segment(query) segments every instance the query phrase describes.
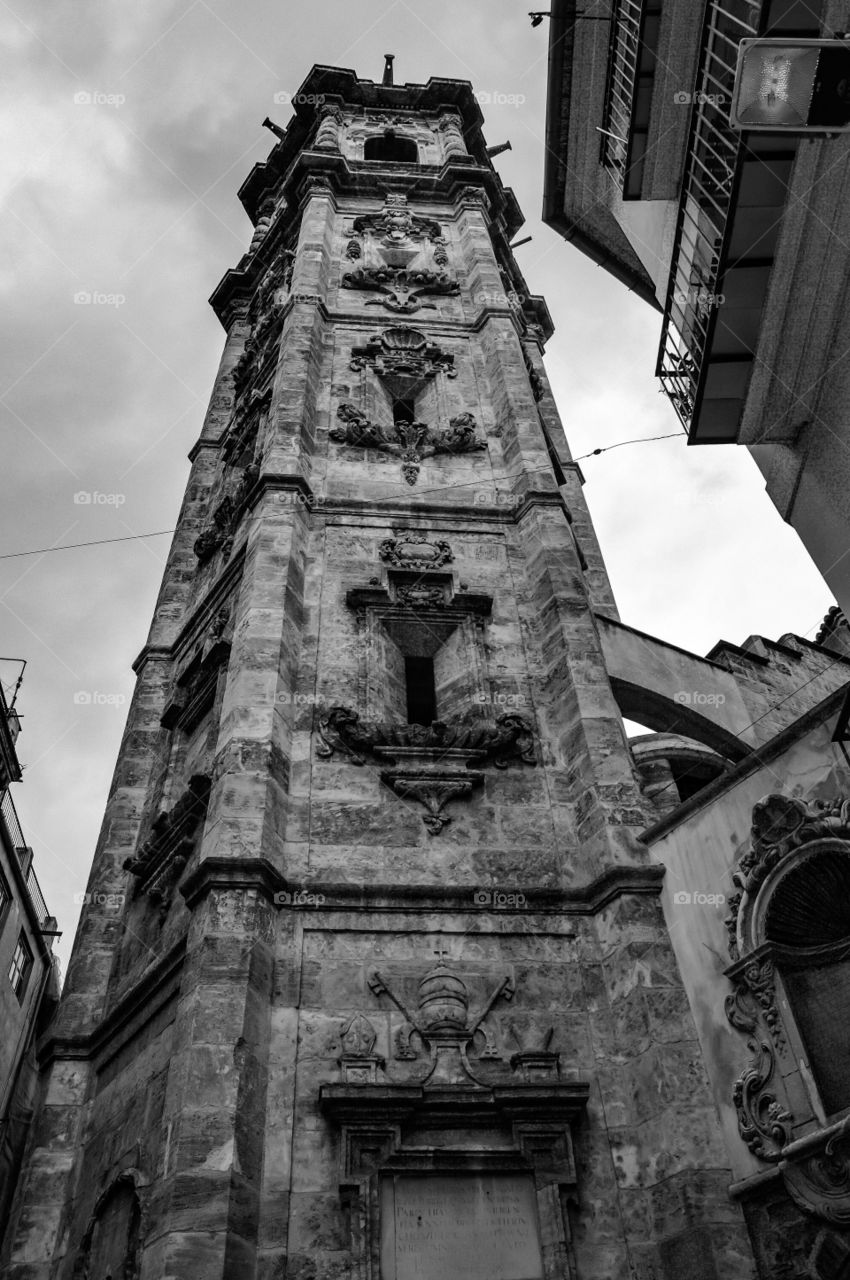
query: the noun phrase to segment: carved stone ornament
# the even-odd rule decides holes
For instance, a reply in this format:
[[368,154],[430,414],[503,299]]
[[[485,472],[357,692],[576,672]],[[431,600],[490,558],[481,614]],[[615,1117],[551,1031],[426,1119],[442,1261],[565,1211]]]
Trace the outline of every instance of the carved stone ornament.
[[339,1061],[344,1079],[349,1082],[372,1083],[377,1080],[377,1071],[384,1068],[384,1059],[374,1053],[377,1035],[371,1022],[361,1012],[357,1012],[344,1023],[340,1032],[342,1054]]
[[404,751],[424,749],[445,753],[455,751],[491,761],[499,768],[505,768],[512,759],[533,765],[537,763],[531,728],[524,718],[514,713],[505,713],[494,720],[473,720],[450,723],[435,721],[429,725],[363,721],[357,712],[341,706],[334,706],[319,721],[321,742],[318,755],[328,757],[339,751],[350,755],[354,764],[362,765],[367,754],[401,755]]
[[379,547],[379,556],[386,563],[393,566],[417,570],[436,569],[453,562],[454,557],[449,543],[443,540],[429,541],[426,535],[419,531],[407,531],[394,538],[384,540]]
[[804,1211],[847,1228],[850,1224],[850,1118],[825,1125],[806,1101],[808,1090],[799,1083],[800,1062],[808,1052],[795,1026],[785,1021],[789,1000],[781,986],[783,970],[833,962],[850,951],[850,915],[847,906],[850,877],[850,800],[810,801],[771,793],[753,807],[751,847],[740,857],[733,879],[738,891],[728,900],[732,912],[727,920],[733,964],[726,970],[734,989],[725,1002],[727,1018],[747,1039],[753,1058],[734,1086],[733,1095],[741,1138],[758,1158],[778,1166],[789,1194]]
[[419,582],[396,584],[394,591],[396,603],[407,608],[420,610],[425,609],[440,608],[446,604],[446,592],[444,586],[430,586]]
[[187,787],[171,810],[160,813],[151,826],[150,834],[135,854],[124,861],[124,868],[140,879],[139,890],[166,907],[193,848],[195,834],[206,813],[212,781],[207,774],[197,774],[191,778]]
[[232,495],[226,495],[215,507],[209,524],[194,542],[194,551],[200,563],[205,563],[221,549],[226,557],[230,554],[238,525],[247,503],[248,497],[259,479],[260,471],[259,464],[253,463],[241,470],[238,483]]
[[732,878],[739,892],[730,898],[731,914],[726,922],[730,935],[730,949],[733,959],[737,959],[741,951],[742,940],[740,934],[742,905],[745,895],[751,904],[767,875],[785,858],[794,851],[817,839],[834,838],[850,841],[850,801],[841,799],[808,802],[774,793],[760,801],[753,807],[751,847],[741,858]]
[[368,232],[388,246],[396,246],[412,240],[426,239],[433,242],[442,241],[440,224],[434,220],[416,215],[409,209],[405,195],[392,193],[386,197],[383,209],[376,213],[361,215],[353,221],[353,234],[358,235]]
[[436,304],[422,300],[427,296],[456,296],[460,291],[460,284],[445,271],[422,268],[409,268],[382,264],[375,266],[363,267],[344,274],[341,283],[344,288],[383,294],[381,298],[368,300],[366,306],[385,306],[388,310],[410,315],[422,308],[436,309]]
[[357,712],[337,705],[319,720],[318,756],[327,758],[338,752],[347,754],[355,765],[363,765],[368,754],[388,764],[380,773],[381,781],[401,798],[415,801],[425,807],[424,824],[431,835],[439,834],[451,819],[444,809],[450,801],[468,797],[474,788],[483,785],[484,774],[474,767],[491,761],[498,768],[506,768],[512,759],[536,765],[533,736],[529,724],[521,717],[511,713],[500,716],[495,721],[460,721],[450,724],[437,720],[429,726],[362,721]]
[[352,405],[344,403],[338,407],[337,416],[343,425],[329,430],[331,440],[365,448],[371,448],[400,457],[402,464],[402,473],[409,486],[416,483],[423,459],[437,454],[466,453],[485,449],[487,444],[476,436],[474,418],[468,412],[451,419],[448,428],[441,431],[434,430],[422,422],[397,422],[387,426],[374,423]]
[[443,352],[440,347],[428,340],[424,334],[409,326],[396,325],[371,336],[365,346],[352,348],[350,367],[355,371],[369,366],[395,396],[402,399],[411,398],[431,379],[439,372],[444,372],[448,378],[455,378],[454,356]]
[[[544,1082],[519,1078],[495,1047],[500,1035],[496,1004],[514,999],[515,986],[510,973],[493,983],[484,974],[461,971],[440,948],[437,962],[422,975],[372,972],[368,980],[373,996],[392,1005],[404,1021],[394,1034],[395,1061],[406,1063],[403,1080],[323,1083],[319,1091],[319,1109],[340,1129],[340,1194],[347,1211],[352,1276],[377,1275],[373,1262],[379,1257],[386,1198],[381,1196],[383,1176],[397,1171],[439,1179],[450,1174],[502,1174],[519,1178],[527,1185],[542,1239],[553,1243],[544,1252],[543,1269],[533,1268],[533,1274],[551,1280],[574,1273],[567,1202],[575,1198],[576,1176],[572,1131],[587,1107],[588,1082],[550,1078]],[[447,1135],[435,1150],[433,1133]]]
[[344,274],[341,283],[343,288],[382,293],[383,297],[368,301],[367,305],[382,306],[399,313],[411,313],[423,307],[435,308],[435,304],[421,301],[427,295],[453,296],[461,291],[458,282],[444,269],[448,263],[447,246],[437,221],[416,215],[409,209],[404,195],[392,193],[387,196],[382,210],[357,217],[353,222],[346,250],[346,259],[359,264],[355,269]]
[[462,977],[444,960],[444,953],[440,950],[438,963],[429,969],[418,983],[415,1012],[408,1008],[404,996],[398,994],[377,970],[369,978],[369,986],[375,997],[386,996],[406,1020],[396,1033],[396,1046],[401,1048],[400,1060],[413,1060],[420,1057],[423,1049],[428,1055],[430,1069],[422,1082],[433,1084],[478,1084],[470,1064],[474,1044],[480,1039],[482,1049],[478,1057],[501,1060],[502,1055],[494,1047],[493,1032],[484,1032],[483,1026],[499,1000],[511,1001],[516,990],[512,976],[505,976],[476,1010],[470,1012],[470,992]]

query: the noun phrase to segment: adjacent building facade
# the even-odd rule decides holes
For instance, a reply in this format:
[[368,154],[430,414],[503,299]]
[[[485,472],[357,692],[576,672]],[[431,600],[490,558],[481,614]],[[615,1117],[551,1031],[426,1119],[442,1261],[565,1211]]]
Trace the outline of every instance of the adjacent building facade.
[[8,1217],[37,1091],[36,1038],[45,1028],[56,1005],[59,983],[52,947],[56,932],[56,921],[48,912],[33,865],[33,852],[23,837],[11,793],[11,784],[22,779],[16,748],[21,721],[0,687],[0,1028],[0,1240]]
[[841,0],[713,0],[702,6],[682,0],[607,0],[586,13],[571,0],[553,0],[551,17],[544,220],[663,315],[657,374],[692,444],[737,443],[748,447],[783,518],[794,526],[845,612],[850,606],[850,519],[846,497],[850,475],[850,437],[846,407],[850,398],[850,312],[846,306],[850,215],[847,139],[734,132],[729,112],[739,42],[758,35],[814,38],[850,27],[850,7]]
[[[509,248],[522,216],[489,161],[471,85],[450,79],[397,87],[319,65],[294,97],[295,116],[239,192],[256,230],[248,252],[212,294],[227,337],[139,673],[61,1005],[39,1048],[41,1094],[0,1267],[11,1280],[273,1280],[620,1280],[847,1280],[850,1275],[844,1026],[850,937],[843,888],[850,856],[849,770],[837,734],[850,674],[846,625],[834,616],[819,645],[790,636],[719,645],[704,659],[632,630],[620,620],[541,358],[551,327],[543,299],[529,297]],[[653,731],[629,743],[624,715]]]

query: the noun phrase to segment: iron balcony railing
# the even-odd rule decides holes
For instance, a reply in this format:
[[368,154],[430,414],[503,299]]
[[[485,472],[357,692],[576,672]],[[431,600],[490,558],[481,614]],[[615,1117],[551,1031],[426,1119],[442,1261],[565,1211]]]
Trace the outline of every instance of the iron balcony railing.
[[686,165],[673,249],[672,266],[664,315],[657,373],[685,428],[691,431],[696,407],[699,382],[715,312],[722,298],[718,282],[722,244],[731,209],[741,150],[740,137],[729,125],[729,107],[734,81],[738,47],[742,39],[757,35],[762,5],[741,0],[709,0],[693,103]]
[[623,198],[628,200],[640,198],[643,184],[660,28],[661,0],[617,0],[612,16],[600,158],[614,180]]
[[629,147],[629,138],[638,65],[638,57],[643,0],[618,0],[612,22],[603,130],[601,137],[601,161],[614,177],[621,189],[625,184]]
[[[14,855],[22,865],[29,852],[10,793],[7,789],[0,800],[0,814]],[[44,929],[50,917],[50,913],[45,902],[34,868],[30,865],[26,874],[26,885],[29,897],[38,920],[39,929]]]

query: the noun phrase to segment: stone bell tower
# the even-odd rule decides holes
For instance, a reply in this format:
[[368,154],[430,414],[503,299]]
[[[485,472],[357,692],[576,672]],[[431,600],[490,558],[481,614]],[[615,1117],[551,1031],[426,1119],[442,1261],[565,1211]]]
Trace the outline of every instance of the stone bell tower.
[[41,1049],[44,1086],[7,1240],[3,1274],[15,1280],[250,1280],[438,1280],[595,1280],[604,1277],[729,1280],[752,1275],[743,1222],[725,1195],[729,1173],[689,1011],[657,901],[661,874],[636,835],[649,819],[603,661],[594,608],[616,615],[609,585],[541,359],[552,325],[543,299],[530,296],[509,247],[522,215],[490,162],[471,85],[445,78],[403,87],[318,65],[294,99],[295,115],[238,193],[256,229],[248,251],[211,297],[227,337],[139,674],[59,1015]]

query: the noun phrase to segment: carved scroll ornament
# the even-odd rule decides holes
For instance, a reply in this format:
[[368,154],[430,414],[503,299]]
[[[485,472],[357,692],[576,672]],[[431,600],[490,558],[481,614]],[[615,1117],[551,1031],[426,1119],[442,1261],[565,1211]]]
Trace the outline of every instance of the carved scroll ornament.
[[449,723],[435,721],[429,725],[363,721],[355,710],[335,705],[319,722],[320,745],[317,750],[320,756],[329,757],[338,751],[348,754],[354,764],[363,765],[365,756],[377,752],[392,753],[393,749],[423,748],[443,752],[454,750],[471,753],[477,758],[491,760],[498,768],[505,768],[513,758],[532,765],[537,764],[531,727],[524,718],[514,713],[503,714],[494,721],[485,720]]
[[352,405],[343,403],[338,407],[337,415],[343,426],[330,428],[329,437],[335,441],[365,448],[371,448],[401,457],[403,477],[410,486],[416,483],[423,459],[437,454],[466,453],[485,449],[487,444],[476,436],[474,418],[466,412],[450,420],[449,428],[441,431],[434,430],[422,422],[398,422],[387,426],[374,423]]

